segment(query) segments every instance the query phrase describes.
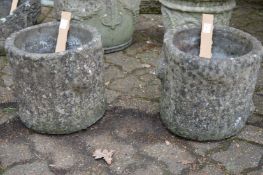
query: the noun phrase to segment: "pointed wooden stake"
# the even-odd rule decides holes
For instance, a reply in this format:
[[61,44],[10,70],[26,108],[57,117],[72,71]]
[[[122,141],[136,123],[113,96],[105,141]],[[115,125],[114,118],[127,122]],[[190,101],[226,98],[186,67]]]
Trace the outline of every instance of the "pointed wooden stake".
[[16,9],[18,4],[18,0],[13,0],[12,2],[11,11],[10,9],[10,14],[12,14],[12,12]]
[[214,16],[212,15],[207,14],[203,14],[202,25],[201,41],[200,50],[200,57],[202,58],[211,59],[212,57],[212,46],[213,42],[212,37],[213,37],[213,33],[214,25],[213,27]]
[[70,27],[71,13],[69,12],[62,12],[61,17],[61,22],[60,22],[58,38],[57,39],[56,52],[62,52],[66,50],[66,46],[68,33]]

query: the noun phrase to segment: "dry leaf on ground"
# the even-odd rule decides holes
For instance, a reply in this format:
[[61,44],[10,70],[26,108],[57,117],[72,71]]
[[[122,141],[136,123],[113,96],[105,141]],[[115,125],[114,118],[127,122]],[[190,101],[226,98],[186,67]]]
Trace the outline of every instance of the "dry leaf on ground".
[[112,157],[115,151],[113,150],[107,151],[109,150],[103,149],[105,150],[100,149],[96,149],[94,153],[93,152],[93,157],[96,159],[101,159],[103,158],[106,162],[106,163],[110,165],[112,162],[113,157],[112,159]]
[[165,142],[167,146],[171,145],[171,143],[167,140],[165,140]]

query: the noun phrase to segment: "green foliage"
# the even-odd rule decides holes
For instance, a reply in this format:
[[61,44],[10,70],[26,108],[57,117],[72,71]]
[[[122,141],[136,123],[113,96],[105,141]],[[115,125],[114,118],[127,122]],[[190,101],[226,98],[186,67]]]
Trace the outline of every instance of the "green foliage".
[[3,111],[3,112],[7,113],[11,113],[16,111],[16,108],[10,107],[6,107],[8,108],[4,108]]

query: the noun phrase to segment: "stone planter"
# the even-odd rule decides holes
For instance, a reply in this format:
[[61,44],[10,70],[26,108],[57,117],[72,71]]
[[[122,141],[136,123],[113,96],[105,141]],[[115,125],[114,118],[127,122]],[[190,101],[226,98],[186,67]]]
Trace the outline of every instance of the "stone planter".
[[163,56],[162,63],[159,68],[159,77],[162,81],[161,108],[161,118],[164,123],[173,133],[186,138],[202,141],[223,139],[237,134],[244,126],[247,120],[254,108],[252,98],[260,66],[260,62],[263,54],[261,43],[250,35],[239,30],[225,26],[215,28],[213,43],[213,58],[210,60],[199,58],[200,38],[201,29],[197,26],[191,25],[186,25],[173,30],[168,30],[164,39]]
[[84,129],[93,124],[103,116],[105,109],[104,87],[103,52],[100,35],[93,27],[85,26],[85,27],[80,24],[72,24],[69,34],[67,46],[67,51],[59,53],[54,53],[58,31],[59,23],[53,22],[27,28],[11,35],[6,41],[6,48],[11,65],[14,73],[14,77],[17,100],[19,105],[19,117],[26,126],[40,133],[59,134],[65,134],[70,133]]
[[17,9],[10,15],[9,15],[11,7],[12,0],[1,0],[0,3],[0,55],[4,55],[5,54],[4,49],[4,43],[6,38],[12,33],[19,30],[32,25],[36,23],[37,17],[40,12],[41,4],[40,5],[40,0],[20,0]]
[[166,28],[166,29],[170,29],[186,24],[196,24],[200,25],[201,21],[201,18],[203,13],[212,14],[215,16],[215,24],[224,25],[229,25],[233,10],[236,5],[235,0],[159,0],[162,4],[162,9],[163,21]]
[[56,18],[60,20],[60,14],[62,10],[69,11],[73,13],[73,20],[93,26],[100,32],[102,36],[103,46],[106,53],[117,51],[127,48],[132,42],[132,37],[134,30],[136,19],[139,13],[140,0],[132,0],[134,1],[126,0],[89,0],[85,1],[81,0],[55,0],[55,5],[54,3],[56,14]]

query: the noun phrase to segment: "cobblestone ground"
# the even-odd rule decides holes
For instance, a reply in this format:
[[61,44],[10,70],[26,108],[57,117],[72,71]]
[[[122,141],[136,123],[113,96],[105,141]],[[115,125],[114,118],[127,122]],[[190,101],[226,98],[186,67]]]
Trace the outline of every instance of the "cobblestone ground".
[[[74,134],[63,136],[50,136],[37,134],[23,126],[15,116],[15,108],[7,105],[1,108],[0,117],[0,174],[10,175],[112,175],[118,174],[123,175],[167,175],[171,174],[210,175],[237,174],[263,175],[263,74],[262,70],[259,78],[254,100],[256,107],[256,112],[249,120],[247,126],[238,136],[219,142],[201,143],[187,140],[174,136],[166,130],[159,119],[158,107],[160,82],[154,74],[162,44],[163,29],[160,15],[141,15],[137,27],[134,38],[134,44],[127,50],[105,56],[106,81],[108,102],[108,109],[103,119],[88,129]],[[232,25],[253,34],[263,42],[263,2],[259,1],[241,1],[233,16]],[[6,91],[6,84],[12,86],[11,76],[6,59],[1,57],[0,91],[3,95]],[[92,157],[93,151],[98,148],[112,149],[116,151],[113,157],[113,163],[109,166],[102,160],[95,161]],[[48,9],[44,9],[42,13],[48,13]],[[45,21],[52,20],[45,17]]]

